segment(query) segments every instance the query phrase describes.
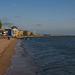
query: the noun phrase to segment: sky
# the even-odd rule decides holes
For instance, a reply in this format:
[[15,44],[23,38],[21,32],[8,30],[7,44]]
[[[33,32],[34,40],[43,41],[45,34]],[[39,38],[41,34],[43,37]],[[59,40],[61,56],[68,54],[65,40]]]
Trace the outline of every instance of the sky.
[[75,35],[75,0],[0,0],[0,19],[3,25],[2,27],[4,28],[8,26],[17,26],[19,29],[31,31],[34,32],[32,31],[36,30],[36,33],[39,34],[66,34]]

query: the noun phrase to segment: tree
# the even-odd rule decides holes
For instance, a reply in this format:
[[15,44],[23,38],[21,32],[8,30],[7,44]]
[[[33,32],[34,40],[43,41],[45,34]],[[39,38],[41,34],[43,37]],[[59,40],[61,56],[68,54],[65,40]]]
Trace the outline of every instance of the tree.
[[23,35],[25,36],[29,35],[27,33],[27,31],[23,31]]
[[33,35],[32,31],[30,34],[31,35]]
[[0,30],[2,28],[2,24],[0,20]]

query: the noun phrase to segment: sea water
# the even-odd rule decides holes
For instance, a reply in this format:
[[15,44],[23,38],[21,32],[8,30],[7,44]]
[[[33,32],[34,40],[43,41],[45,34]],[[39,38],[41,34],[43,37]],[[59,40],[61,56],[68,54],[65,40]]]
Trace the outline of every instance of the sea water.
[[75,75],[75,37],[73,36],[51,36],[49,37],[39,37],[31,38],[27,40],[28,39],[23,39],[18,41],[16,48],[18,47],[20,49],[15,49],[17,54],[13,56],[11,60],[12,62],[12,66],[7,70],[7,74],[5,75],[29,75],[27,74],[32,75]]

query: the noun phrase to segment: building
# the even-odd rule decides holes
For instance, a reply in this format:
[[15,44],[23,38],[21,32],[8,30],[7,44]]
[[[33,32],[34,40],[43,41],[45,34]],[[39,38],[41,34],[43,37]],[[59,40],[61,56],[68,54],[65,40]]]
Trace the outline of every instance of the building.
[[[18,35],[17,30],[18,32],[18,28],[15,26],[8,26],[7,28],[6,26],[4,33],[8,33],[6,34],[9,36],[17,36]],[[9,32],[7,32],[7,31],[8,31]]]
[[23,30],[18,30],[18,36],[23,36]]
[[0,29],[0,35],[3,36],[1,35],[6,36],[8,35],[8,31],[5,29]]
[[13,37],[18,36],[23,36],[23,31],[19,29],[15,26],[8,26],[10,27],[6,27],[6,29],[11,29],[11,34]]
[[13,36],[18,36],[18,28],[16,26],[12,26],[11,29],[12,29],[11,34]]
[[30,35],[32,33],[28,31],[27,30],[27,35]]

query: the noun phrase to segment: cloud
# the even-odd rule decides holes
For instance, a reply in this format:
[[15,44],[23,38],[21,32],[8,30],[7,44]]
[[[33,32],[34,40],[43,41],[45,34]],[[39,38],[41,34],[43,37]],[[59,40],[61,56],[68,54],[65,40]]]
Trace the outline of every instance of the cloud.
[[75,18],[72,18],[72,20],[75,20]]
[[16,10],[17,14],[18,13],[22,12],[22,10]]
[[21,16],[15,16],[15,18],[21,18]]
[[40,24],[36,24],[36,26],[43,26]]

